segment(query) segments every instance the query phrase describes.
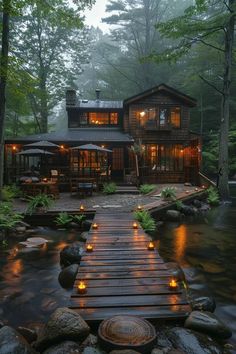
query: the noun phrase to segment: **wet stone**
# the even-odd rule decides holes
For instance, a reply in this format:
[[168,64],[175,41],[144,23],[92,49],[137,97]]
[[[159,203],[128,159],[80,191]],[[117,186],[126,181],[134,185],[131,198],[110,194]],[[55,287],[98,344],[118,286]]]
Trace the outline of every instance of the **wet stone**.
[[37,335],[36,331],[28,328],[19,326],[18,328],[17,326],[17,331],[26,339],[29,344],[30,344],[35,341],[36,341],[37,337]]
[[172,275],[173,277],[180,281],[184,281],[185,279],[185,275],[182,269],[178,264],[179,263],[173,262],[167,262],[169,263],[165,263],[165,264]]
[[192,308],[193,310],[202,311],[214,312],[216,307],[216,305],[215,300],[211,297],[200,297],[195,299],[194,299],[192,303]]
[[30,346],[23,336],[12,328],[7,326],[5,326],[0,329],[0,353],[3,354],[34,354],[36,353]]
[[219,319],[213,314],[209,312],[207,312],[193,311],[186,320],[185,323],[185,327],[191,329],[214,336],[218,338],[226,339],[230,338],[232,334],[229,328]]
[[86,347],[83,351],[82,354],[105,354],[105,352],[97,348],[90,347]]
[[75,280],[76,279],[76,275],[78,271],[78,264],[73,264],[65,268],[61,271],[59,275],[58,280],[60,284],[63,288],[72,288]]
[[175,210],[167,210],[166,215],[166,219],[170,221],[177,221],[181,220],[181,213],[179,211]]
[[52,346],[43,352],[43,354],[74,354],[78,353],[78,354],[82,351],[80,351],[80,347],[78,343],[71,341],[65,341],[58,344]]
[[141,353],[134,350],[129,349],[126,349],[122,350],[114,350],[108,353],[111,354],[139,354]]
[[168,330],[167,335],[169,339],[173,344],[174,348],[185,353],[190,354],[223,354],[223,350],[217,343],[207,336],[203,334],[192,331],[191,330],[178,327]]
[[75,243],[71,244],[73,245],[67,246],[62,250],[60,254],[60,258],[61,264],[65,265],[63,266],[68,266],[72,264],[79,264],[81,259],[81,255],[83,251],[83,248],[82,248],[80,243]]

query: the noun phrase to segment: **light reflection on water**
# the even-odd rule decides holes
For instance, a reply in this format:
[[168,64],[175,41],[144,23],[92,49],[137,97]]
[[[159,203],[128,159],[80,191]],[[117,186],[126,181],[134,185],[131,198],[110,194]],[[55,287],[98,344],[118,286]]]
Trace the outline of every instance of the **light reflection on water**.
[[183,223],[166,223],[164,227],[157,234],[158,241],[157,243],[160,255],[167,261],[172,261],[177,262],[182,266],[185,271],[191,291],[195,296],[212,295],[215,299],[217,303],[217,307],[216,312],[221,319],[231,327],[233,334],[232,342],[236,343],[236,244],[236,206],[227,204],[213,209],[204,216],[198,217],[186,218]]

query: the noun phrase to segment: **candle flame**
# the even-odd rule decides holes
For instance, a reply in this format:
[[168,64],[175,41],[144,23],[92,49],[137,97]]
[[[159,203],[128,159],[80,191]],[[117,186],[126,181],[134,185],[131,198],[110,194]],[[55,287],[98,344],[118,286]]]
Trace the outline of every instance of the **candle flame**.
[[149,242],[148,247],[149,250],[153,250],[154,248],[155,247],[153,242]]
[[169,284],[170,288],[176,288],[177,287],[177,283],[175,279],[172,279]]
[[86,289],[86,285],[84,281],[80,281],[78,287],[79,294],[80,293],[84,293]]
[[84,206],[82,205],[80,205],[80,211],[84,211]]
[[97,229],[98,227],[99,226],[95,223],[92,225],[93,229]]
[[92,251],[93,250],[93,246],[90,244],[88,244],[86,248],[88,252],[89,251]]
[[133,228],[136,229],[138,228],[138,226],[136,222],[133,223]]

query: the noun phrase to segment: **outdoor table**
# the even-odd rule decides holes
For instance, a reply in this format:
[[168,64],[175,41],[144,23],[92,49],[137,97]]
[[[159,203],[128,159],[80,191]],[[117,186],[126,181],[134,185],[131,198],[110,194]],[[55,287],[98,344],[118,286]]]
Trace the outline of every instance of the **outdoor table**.
[[52,181],[47,181],[47,182],[27,183],[23,183],[21,184],[22,190],[24,195],[34,196],[41,193],[44,194],[51,195],[55,198],[58,198],[59,196],[58,184],[56,182]]

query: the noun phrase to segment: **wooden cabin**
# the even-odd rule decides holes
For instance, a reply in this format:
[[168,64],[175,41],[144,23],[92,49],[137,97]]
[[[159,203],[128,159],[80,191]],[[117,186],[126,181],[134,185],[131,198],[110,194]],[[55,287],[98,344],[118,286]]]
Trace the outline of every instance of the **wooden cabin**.
[[[108,178],[117,182],[136,183],[138,178],[141,183],[172,182],[190,182],[197,185],[200,159],[200,140],[198,135],[189,131],[190,109],[196,105],[196,100],[166,85],[162,84],[151,89],[121,101],[105,101],[100,99],[100,91],[96,89],[96,100],[90,100],[78,99],[74,90],[68,90],[66,96],[66,108],[68,116],[68,130],[63,132],[56,132],[6,139],[5,144],[5,183],[15,182],[30,166],[35,160],[16,155],[21,150],[27,148],[23,145],[39,141],[49,141],[57,144],[58,148],[49,150],[54,154],[40,161],[44,164],[43,174],[50,176],[50,171],[55,169],[58,173],[58,180],[62,190],[68,185],[71,178],[84,178],[98,176],[102,182]],[[82,151],[70,148],[91,143],[113,151],[104,154],[96,151]],[[131,147],[135,144],[139,148],[136,157]]]

